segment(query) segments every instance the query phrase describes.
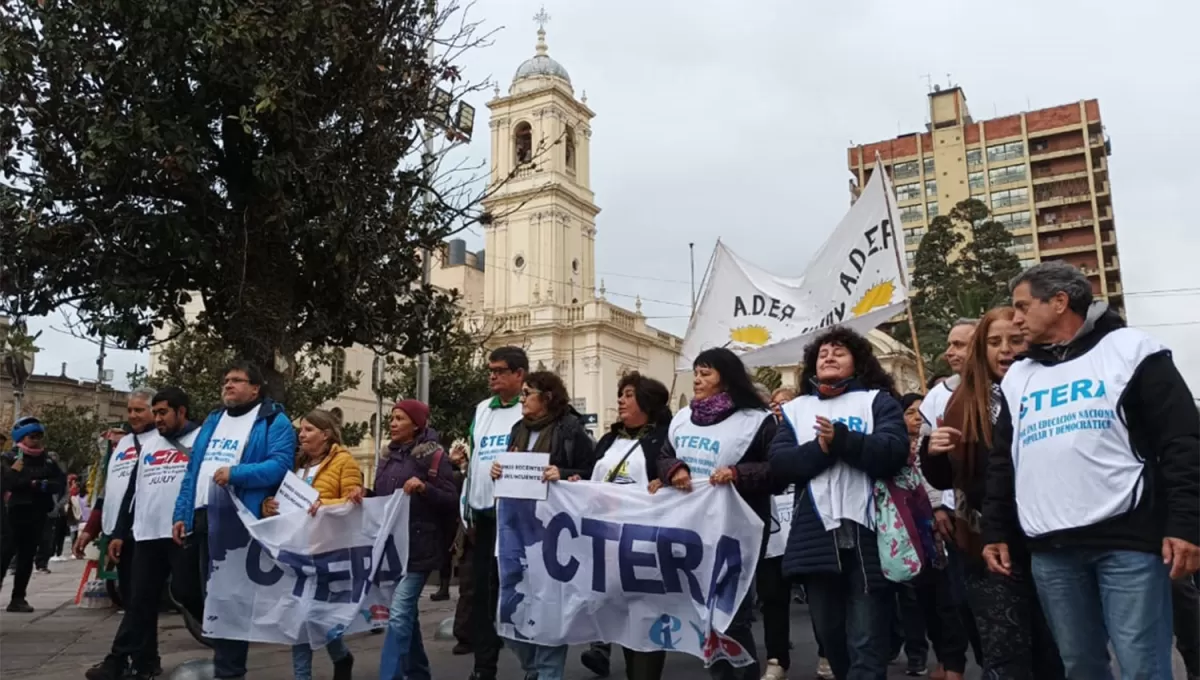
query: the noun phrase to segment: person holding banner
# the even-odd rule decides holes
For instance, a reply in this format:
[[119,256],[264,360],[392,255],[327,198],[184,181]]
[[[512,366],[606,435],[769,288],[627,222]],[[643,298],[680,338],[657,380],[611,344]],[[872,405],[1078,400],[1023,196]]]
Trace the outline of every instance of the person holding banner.
[[[308,511],[314,516],[321,506],[341,504],[347,502],[361,503],[363,496],[363,474],[352,454],[343,446],[340,420],[331,412],[316,408],[300,420],[298,431],[298,445],[293,472],[306,483],[318,491],[319,496]],[[329,640],[325,648],[334,666],[333,680],[351,680],[354,661],[353,656],[340,635]],[[296,680],[312,680],[312,645],[303,643],[292,646],[293,673]],[[269,496],[262,501],[262,517],[278,516],[280,509],[279,501],[273,496]]]
[[808,597],[810,612],[834,675],[839,678],[872,679],[886,677],[889,656],[892,586],[883,573],[875,528],[874,480],[890,480],[905,467],[910,453],[907,430],[891,377],[883,370],[867,339],[851,329],[836,326],[815,339],[804,351],[800,384],[801,396],[783,406],[784,421],[771,447],[770,461],[772,480],[777,484],[795,483],[798,494],[783,563],[785,576],[803,581]]
[[381,652],[380,680],[428,680],[431,676],[430,663],[423,645],[418,616],[419,599],[430,574],[440,567],[446,544],[446,524],[442,518],[454,512],[457,498],[453,467],[429,424],[429,407],[419,400],[408,399],[397,402],[392,411],[389,429],[391,441],[377,471],[375,489],[376,496],[388,496],[400,491],[410,496],[408,562],[404,576],[397,585],[389,609],[388,624]]
[[[596,462],[591,479],[610,483],[634,485],[647,490],[650,483],[658,478],[656,461],[668,438],[668,430],[672,417],[669,405],[670,395],[665,384],[634,371],[623,376],[618,384],[618,414],[620,419],[596,444],[595,454]],[[645,652],[623,649],[627,680],[660,680],[665,664],[665,652]],[[607,677],[610,672],[611,644],[594,642],[581,656],[581,664],[601,677]]]
[[[561,378],[548,370],[529,373],[521,392],[522,418],[511,429],[509,452],[549,453],[549,465],[544,469],[542,478],[546,482],[557,482],[561,480],[590,478],[595,462],[594,443],[574,409]],[[510,644],[528,678],[532,676],[540,680],[562,680],[568,646],[543,646],[531,641],[509,640]],[[524,596],[512,591],[512,584],[506,584],[504,577],[506,570],[501,568],[499,614],[501,619],[512,619]],[[504,473],[500,462],[492,462],[491,480],[499,479]],[[507,572],[520,579],[522,570],[518,564]]]
[[[207,416],[197,436],[174,509],[172,531],[175,542],[197,556],[194,569],[181,568],[172,575],[177,590],[205,593],[207,586],[208,540],[207,509],[211,484],[230,488],[255,517],[260,513],[264,499],[277,490],[294,463],[296,447],[296,433],[282,406],[264,395],[265,381],[261,369],[249,361],[235,361],[223,373],[222,406]],[[243,640],[213,639],[215,678],[245,678],[249,644]]]
[[[764,522],[761,556],[767,545],[773,506],[772,493],[773,481],[769,475],[768,450],[776,432],[776,423],[754,386],[740,358],[727,348],[712,348],[699,353],[693,363],[693,401],[673,418],[669,431],[669,438],[658,458],[659,479],[651,483],[651,489],[656,490],[665,484],[686,492],[692,490],[692,476],[707,477],[713,485],[730,484]],[[724,634],[742,646],[751,658],[758,658],[752,626],[753,598],[746,597]],[[731,680],[758,680],[760,667],[757,661],[745,667],[735,668],[726,660],[719,660],[710,667],[712,677]]]

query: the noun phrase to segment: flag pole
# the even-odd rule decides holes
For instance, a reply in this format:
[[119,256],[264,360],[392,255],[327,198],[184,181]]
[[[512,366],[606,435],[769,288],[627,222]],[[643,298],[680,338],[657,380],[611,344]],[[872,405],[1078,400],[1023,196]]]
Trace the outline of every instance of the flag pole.
[[[688,331],[691,331],[697,309],[698,299],[695,291],[694,243],[689,243],[689,248],[691,252],[692,278],[692,308],[689,317]],[[706,283],[717,253],[717,249],[722,245],[719,236],[704,272],[701,282],[702,289]],[[673,377],[669,392],[669,394],[673,397],[679,374],[677,367],[673,372]]]
[[927,390],[927,383],[923,358],[920,348],[907,277],[905,265],[902,259],[899,238],[901,231],[897,227],[891,199],[892,190],[878,152],[876,158],[875,172],[884,173],[882,177],[884,198],[888,217],[889,226],[893,235],[894,252],[901,281],[905,288],[905,307],[910,329],[911,339],[916,359],[918,376],[920,383],[919,390],[921,394],[925,394]]

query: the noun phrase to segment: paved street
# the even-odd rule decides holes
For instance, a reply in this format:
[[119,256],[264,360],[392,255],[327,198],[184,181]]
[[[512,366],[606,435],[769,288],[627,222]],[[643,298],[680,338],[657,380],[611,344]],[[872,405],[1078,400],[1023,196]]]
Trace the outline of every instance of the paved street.
[[[104,658],[121,617],[116,609],[90,610],[75,608],[73,599],[84,564],[80,561],[51,564],[53,575],[36,574],[30,586],[30,602],[37,611],[30,616],[0,612],[0,676],[34,678],[41,680],[80,680],[84,668]],[[471,657],[451,655],[452,642],[432,640],[439,623],[452,614],[453,602],[435,603],[425,598],[422,603],[421,621],[436,680],[465,680],[471,669]],[[164,615],[160,621],[160,649],[167,675],[184,661],[208,657],[206,650],[192,640],[177,615]],[[793,680],[815,677],[816,652],[805,607],[793,607]],[[290,650],[282,646],[256,645],[252,649],[250,677],[256,680],[285,680],[291,678]],[[349,640],[356,657],[355,677],[361,678],[377,677],[379,652],[383,637],[379,635],[362,635]],[[699,662],[683,655],[671,655],[666,679],[681,680],[703,677]],[[578,664],[579,648],[571,652],[567,676],[571,680],[583,680],[595,677]],[[501,678],[518,680],[522,677],[511,653],[502,653]],[[317,678],[331,676],[329,660],[317,653],[315,664]],[[618,654],[614,662],[613,678],[624,678]],[[905,678],[902,666],[893,666],[889,678]],[[979,678],[978,669],[970,669],[967,678]],[[7,602],[7,591],[0,593],[0,602]],[[1175,678],[1184,677],[1179,667]]]

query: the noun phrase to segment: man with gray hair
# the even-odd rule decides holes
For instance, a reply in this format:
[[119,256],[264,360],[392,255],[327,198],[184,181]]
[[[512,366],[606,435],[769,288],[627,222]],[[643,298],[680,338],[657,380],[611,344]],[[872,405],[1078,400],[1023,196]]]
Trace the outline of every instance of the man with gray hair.
[[1008,543],[1023,533],[1032,557],[1031,574],[1069,678],[1111,678],[1107,645],[1111,641],[1124,677],[1171,678],[1172,621],[1163,613],[1171,610],[1171,582],[1200,570],[1200,421],[1191,394],[1173,362],[1170,350],[1139,330],[1126,328],[1123,319],[1102,301],[1094,301],[1091,283],[1079,270],[1062,262],[1046,262],[1028,269],[1011,283],[1015,323],[1031,345],[1003,378],[1001,412],[994,429],[983,514],[984,557],[993,572],[1012,574]]

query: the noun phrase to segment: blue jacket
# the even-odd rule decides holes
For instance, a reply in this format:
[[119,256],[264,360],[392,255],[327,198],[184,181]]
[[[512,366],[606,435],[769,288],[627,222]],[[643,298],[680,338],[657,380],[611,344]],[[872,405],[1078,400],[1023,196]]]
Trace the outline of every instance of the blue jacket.
[[[231,468],[229,484],[248,510],[258,516],[263,500],[276,490],[293,466],[297,444],[296,433],[282,406],[270,399],[265,399],[259,410],[239,463]],[[212,435],[225,409],[220,408],[210,413],[203,423],[192,448],[192,453],[175,506],[173,522],[185,522],[188,531],[192,530],[197,477]]]
[[[868,434],[852,432],[843,423],[834,423],[835,435],[827,455],[815,439],[799,445],[793,423],[785,421],[779,428],[770,448],[770,474],[775,484],[796,484],[796,503],[783,561],[784,574],[793,578],[811,574],[840,573],[842,568],[834,532],[826,530],[808,494],[807,484],[839,459],[878,480],[894,477],[906,465],[909,454],[909,442],[902,409],[894,396],[880,391],[873,403],[873,431]],[[881,570],[875,532],[858,526],[857,543],[860,561],[864,568],[868,590],[888,587]],[[852,382],[848,391],[861,391],[867,388]],[[800,428],[811,424],[798,424]]]

